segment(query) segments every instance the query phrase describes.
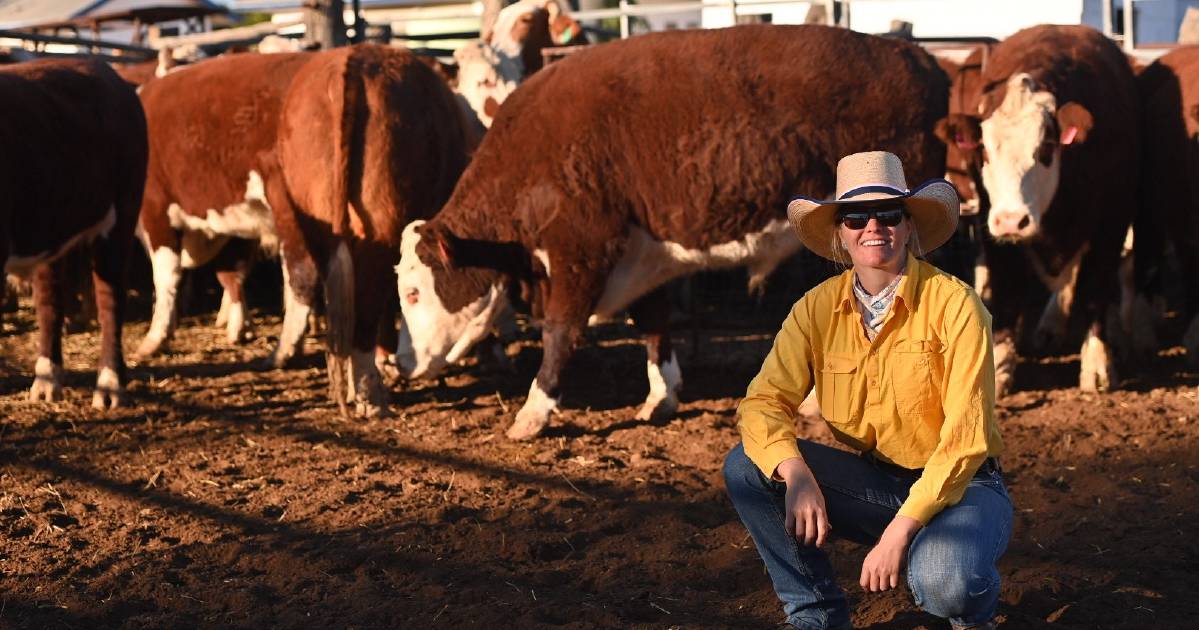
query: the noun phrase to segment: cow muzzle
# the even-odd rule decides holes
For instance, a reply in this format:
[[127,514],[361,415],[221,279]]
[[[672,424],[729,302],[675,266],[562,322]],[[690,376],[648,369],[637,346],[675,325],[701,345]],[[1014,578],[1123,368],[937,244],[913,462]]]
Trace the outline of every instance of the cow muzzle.
[[1031,238],[1037,233],[1038,226],[1031,213],[1026,210],[1016,210],[992,209],[988,218],[988,228],[992,236],[997,240],[1010,241],[1016,241]]

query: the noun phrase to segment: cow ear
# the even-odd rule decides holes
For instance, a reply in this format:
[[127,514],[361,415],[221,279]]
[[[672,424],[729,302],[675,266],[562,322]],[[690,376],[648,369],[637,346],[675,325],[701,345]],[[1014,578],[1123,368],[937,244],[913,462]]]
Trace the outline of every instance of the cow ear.
[[934,129],[934,134],[946,145],[954,144],[960,151],[972,151],[979,148],[981,141],[981,126],[977,117],[964,114],[952,114],[938,121]]
[[427,223],[417,228],[417,232],[423,241],[427,239],[430,243],[432,251],[436,253],[438,261],[448,270],[457,267],[457,246],[459,239],[444,226],[438,223]]
[[1083,106],[1075,102],[1068,102],[1057,110],[1057,120],[1061,134],[1059,141],[1061,145],[1069,145],[1085,142],[1089,132],[1093,126],[1093,118],[1090,112]]

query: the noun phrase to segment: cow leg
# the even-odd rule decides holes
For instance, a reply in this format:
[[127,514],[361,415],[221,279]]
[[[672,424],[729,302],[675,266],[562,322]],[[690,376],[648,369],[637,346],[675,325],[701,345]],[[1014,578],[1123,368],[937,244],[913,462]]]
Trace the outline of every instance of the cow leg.
[[1094,322],[1088,329],[1080,353],[1080,361],[1081,365],[1079,386],[1081,391],[1088,392],[1108,391],[1114,383],[1119,383],[1110,347],[1103,338],[1103,326],[1098,322]]
[[229,239],[215,259],[217,277],[223,289],[221,307],[217,315],[216,326],[225,326],[227,342],[236,345],[245,339],[246,318],[244,296],[244,281],[254,261],[258,243],[245,239]]
[[636,326],[643,334],[647,351],[647,371],[650,393],[635,418],[643,421],[667,419],[673,416],[679,407],[678,392],[682,385],[682,378],[677,359],[671,345],[669,319],[670,307],[668,292],[663,286],[633,303],[630,311]]
[[182,277],[182,267],[178,239],[174,238],[172,242],[154,246],[150,256],[153,272],[155,291],[155,299],[152,318],[149,329],[134,355],[136,359],[143,360],[159,352],[170,337],[176,325],[177,317],[177,301],[179,285]]
[[[388,384],[393,384],[399,381],[401,376],[396,355],[399,340],[396,325],[396,318],[399,311],[398,292],[388,290],[382,298],[384,301],[382,313],[378,323],[377,337],[375,349],[375,365],[384,382]],[[390,273],[394,278],[394,268],[389,266]]]
[[53,263],[39,265],[34,272],[33,281],[35,307],[39,330],[38,339],[39,352],[34,371],[34,378],[29,397],[31,401],[41,401],[52,402],[62,399],[62,348],[61,344],[63,323],[61,284],[61,278],[63,259]]
[[398,379],[399,374],[395,367],[395,350],[398,344],[396,329],[396,316],[398,309],[398,294],[394,291],[380,291],[378,287],[393,287],[397,284],[394,268],[397,261],[388,248],[379,244],[359,241],[353,246],[354,300],[354,336],[351,357],[351,383],[358,415],[368,417],[385,417],[389,415],[389,392],[382,381],[384,372],[380,370],[379,358],[382,353],[385,367],[390,357],[391,373]]
[[380,307],[377,286],[386,286],[378,279],[386,277],[386,263],[370,245],[359,243],[356,248],[357,256],[351,254],[350,246],[343,241],[336,244],[328,263],[325,278],[326,310],[329,325],[327,363],[330,382],[330,393],[342,414],[348,416],[348,404],[353,401],[357,415],[368,417],[382,417],[388,414],[387,394],[374,361]]
[[281,251],[284,297],[284,314],[282,327],[277,346],[270,359],[271,366],[281,368],[293,357],[301,353],[303,336],[308,328],[308,321],[315,303],[318,271],[314,262],[308,255],[290,255]]
[[100,356],[97,368],[97,381],[91,406],[101,410],[119,407],[124,401],[125,364],[122,347],[122,336],[126,299],[126,269],[131,243],[120,235],[129,233],[127,227],[118,226],[111,237],[97,239],[93,253],[93,280],[95,301],[101,336]]
[[514,440],[527,440],[536,437],[549,423],[551,413],[556,412],[560,398],[560,374],[573,353],[584,326],[585,319],[581,321],[547,321],[543,328],[543,357],[540,369],[530,388],[526,402],[518,412],[514,424],[507,430],[507,436]]
[[1199,367],[1199,314],[1196,314],[1190,323],[1183,337],[1183,345],[1186,350],[1189,364],[1193,367]]

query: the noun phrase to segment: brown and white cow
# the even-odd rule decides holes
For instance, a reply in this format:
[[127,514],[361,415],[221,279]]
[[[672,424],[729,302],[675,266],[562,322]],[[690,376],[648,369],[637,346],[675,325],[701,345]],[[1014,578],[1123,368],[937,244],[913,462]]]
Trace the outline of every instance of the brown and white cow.
[[1181,313],[1187,326],[1182,340],[1190,362],[1199,366],[1199,47],[1183,47],[1166,54],[1142,71],[1137,79],[1141,96],[1143,145],[1141,166],[1142,179],[1139,211],[1135,223],[1136,237],[1134,245],[1136,283],[1138,290],[1153,297],[1167,295],[1167,251],[1172,251],[1177,261],[1183,285],[1183,301]]
[[310,304],[316,278],[324,282],[326,298],[328,363],[332,396],[346,414],[346,403],[354,403],[359,414],[373,416],[387,413],[387,398],[376,365],[376,339],[388,339],[394,348],[396,294],[380,288],[394,286],[402,232],[407,221],[429,218],[445,204],[467,162],[473,136],[451,90],[437,74],[408,51],[379,45],[359,45],[316,54],[297,72],[287,91],[280,115],[274,169],[268,169],[264,182],[295,297]]
[[147,158],[146,122],[134,91],[109,66],[97,61],[55,60],[29,62],[0,68],[0,100],[5,110],[0,125],[5,139],[0,217],[0,266],[8,273],[25,277],[32,275],[39,331],[38,355],[30,399],[51,401],[61,398],[63,313],[62,309],[63,257],[71,248],[91,243],[94,291],[101,334],[97,382],[91,405],[102,410],[122,404],[125,369],[121,343],[125,301],[125,269],[142,194]]
[[416,222],[405,229],[398,274],[404,321],[399,359],[411,376],[432,376],[486,335],[510,302],[525,304],[543,325],[544,358],[526,401],[507,434],[513,439],[529,439],[542,431],[560,400],[560,373],[590,316],[612,317],[627,309],[646,337],[650,391],[638,418],[671,416],[677,408],[682,375],[670,341],[664,282],[697,270],[748,266],[751,284],[761,283],[777,264],[801,247],[785,218],[785,201],[794,194],[824,195],[834,189],[834,167],[840,156],[868,149],[887,149],[901,156],[914,182],[943,175],[945,149],[932,134],[935,123],[946,113],[948,80],[929,55],[914,45],[827,27],[754,25],[718,30],[652,34],[586,49],[541,70],[512,95],[479,148],[446,208],[428,223]]
[[[265,164],[273,159],[279,112],[292,78],[311,56],[306,53],[268,55],[244,54],[223,56],[179,68],[144,84],[140,90],[150,132],[150,163],[138,231],[149,253],[154,273],[155,301],[151,324],[135,355],[141,359],[156,353],[171,336],[176,320],[176,295],[183,270],[211,262],[232,239],[249,239],[271,253],[278,251],[278,241],[264,179]],[[244,303],[241,299],[241,282],[251,262],[246,257],[224,257],[228,263],[217,271],[224,290],[221,316],[230,342],[240,341],[245,323]],[[295,353],[305,329],[312,302],[297,300],[285,277],[285,319],[272,362],[280,367]]]
[[979,178],[989,200],[984,245],[995,333],[998,392],[1009,389],[1016,358],[1014,334],[1020,315],[1028,306],[1030,284],[1040,284],[1071,299],[1061,310],[1083,318],[1088,327],[1081,354],[1080,387],[1085,391],[1105,390],[1118,383],[1109,335],[1121,333],[1105,323],[1108,307],[1118,302],[1118,290],[1112,286],[1135,204],[1138,141],[1136,94],[1130,65],[1115,44],[1090,27],[1044,25],[1022,30],[993,48],[984,69],[977,115],[956,115],[939,135],[950,140],[974,133],[981,138]]
[[458,68],[455,89],[469,104],[485,127],[490,127],[498,108],[515,89],[518,84],[543,67],[542,51],[553,46],[586,44],[588,40],[580,24],[569,15],[556,0],[521,0],[501,10],[492,28],[482,33],[480,39],[469,42],[454,53]]
[[[141,351],[155,351],[173,327],[173,303],[181,269],[213,258],[231,237],[255,239],[268,248],[278,248],[284,263],[285,309],[283,329],[272,361],[279,366],[296,350],[322,279],[337,278],[328,312],[334,397],[344,409],[346,364],[353,357],[353,389],[348,396],[365,413],[380,413],[387,407],[375,360],[395,350],[395,298],[376,287],[391,285],[401,229],[408,219],[429,217],[444,202],[464,165],[471,138],[463,115],[443,80],[407,51],[372,45],[361,45],[321,53],[245,54],[218,58],[189,66],[147,84],[141,91],[151,127],[151,165],[141,223],[155,269],[156,303],[154,319]],[[240,288],[241,268],[219,274],[228,294]],[[375,352],[376,336],[387,351]]]

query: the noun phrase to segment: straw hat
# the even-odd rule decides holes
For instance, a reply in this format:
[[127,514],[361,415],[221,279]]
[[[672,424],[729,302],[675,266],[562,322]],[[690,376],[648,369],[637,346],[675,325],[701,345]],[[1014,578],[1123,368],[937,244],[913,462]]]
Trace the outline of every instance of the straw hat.
[[923,253],[928,253],[945,243],[956,229],[960,204],[955,187],[944,179],[931,179],[910,191],[907,187],[901,162],[896,155],[881,150],[847,155],[838,162],[835,200],[819,200],[801,196],[794,197],[788,204],[788,217],[803,244],[817,254],[827,259],[835,260],[831,247],[836,230],[835,215],[839,208],[865,202],[892,199],[902,201],[912,220]]

